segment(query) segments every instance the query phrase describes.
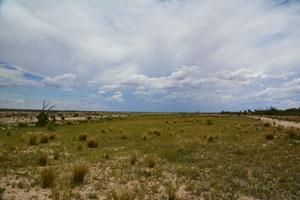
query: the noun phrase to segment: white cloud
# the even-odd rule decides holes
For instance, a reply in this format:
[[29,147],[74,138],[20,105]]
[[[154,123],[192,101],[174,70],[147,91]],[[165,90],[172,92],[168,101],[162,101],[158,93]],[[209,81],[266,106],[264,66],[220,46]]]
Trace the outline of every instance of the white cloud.
[[117,91],[113,96],[109,97],[108,97],[104,100],[109,101],[113,101],[122,102],[125,100],[121,97],[123,97],[123,94],[119,91]]
[[72,74],[62,74],[64,75],[60,75],[53,78],[46,76],[42,81],[43,84],[48,87],[52,87],[60,89],[70,89],[70,88],[74,83],[75,78],[76,80],[76,75]]
[[36,86],[39,84],[35,81],[26,79],[24,76],[23,72],[19,70],[15,70],[3,68],[0,67],[0,87],[5,87],[9,88],[10,87],[29,87]]

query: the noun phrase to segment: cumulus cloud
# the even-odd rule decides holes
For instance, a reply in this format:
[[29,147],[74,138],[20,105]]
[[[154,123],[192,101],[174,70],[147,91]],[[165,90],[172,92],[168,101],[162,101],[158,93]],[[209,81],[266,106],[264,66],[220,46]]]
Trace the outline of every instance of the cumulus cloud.
[[104,100],[109,101],[113,101],[122,102],[125,100],[121,97],[123,97],[123,94],[119,91],[117,91],[113,96],[109,97],[108,97]]
[[72,74],[62,74],[64,75],[59,75],[53,78],[49,77],[50,76],[45,77],[42,81],[43,84],[48,87],[52,87],[60,89],[72,89],[70,88],[74,83],[75,78],[76,80],[76,75]]

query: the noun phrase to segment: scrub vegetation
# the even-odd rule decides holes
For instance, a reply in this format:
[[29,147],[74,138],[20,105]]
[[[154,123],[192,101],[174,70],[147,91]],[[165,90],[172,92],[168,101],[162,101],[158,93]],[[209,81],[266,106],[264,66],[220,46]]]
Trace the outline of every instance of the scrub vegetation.
[[83,123],[63,123],[55,126],[55,130],[50,131],[45,127],[39,126],[35,127],[25,126],[0,130],[0,198],[7,199],[297,199],[300,195],[300,131],[296,128],[289,128],[277,127],[272,124],[266,124],[261,120],[230,114],[140,114],[129,116],[125,118],[118,117],[107,120],[87,120]]

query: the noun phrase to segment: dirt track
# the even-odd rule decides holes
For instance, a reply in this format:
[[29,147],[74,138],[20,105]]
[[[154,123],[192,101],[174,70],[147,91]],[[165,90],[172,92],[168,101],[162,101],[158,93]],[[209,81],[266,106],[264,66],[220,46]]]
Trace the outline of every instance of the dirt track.
[[[277,126],[280,125],[286,127],[291,127],[300,128],[300,123],[288,121],[286,121],[275,119],[265,117],[261,117],[249,116],[252,118],[258,119],[259,117],[262,121],[269,122],[273,125]],[[274,123],[275,121],[275,125]]]

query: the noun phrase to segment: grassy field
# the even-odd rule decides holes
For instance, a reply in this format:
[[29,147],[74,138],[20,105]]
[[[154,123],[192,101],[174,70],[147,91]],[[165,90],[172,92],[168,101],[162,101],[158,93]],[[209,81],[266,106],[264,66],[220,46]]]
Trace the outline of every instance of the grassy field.
[[107,120],[83,123],[78,125],[58,126],[51,133],[47,128],[37,127],[28,127],[0,131],[0,196],[5,199],[135,199],[300,199],[300,149],[299,130],[292,129],[288,130],[250,118],[230,115],[214,116],[203,116],[199,114],[157,114],[153,115],[132,116],[124,119]]

